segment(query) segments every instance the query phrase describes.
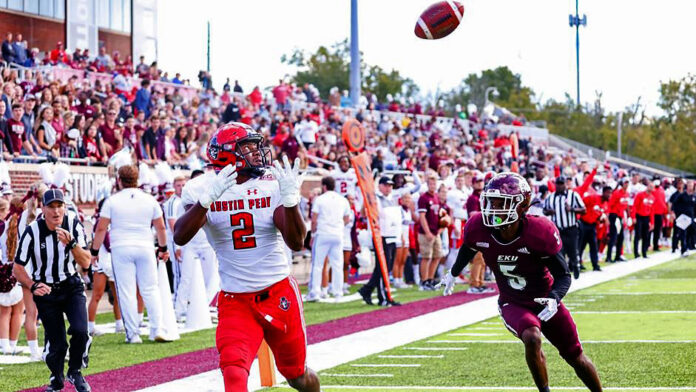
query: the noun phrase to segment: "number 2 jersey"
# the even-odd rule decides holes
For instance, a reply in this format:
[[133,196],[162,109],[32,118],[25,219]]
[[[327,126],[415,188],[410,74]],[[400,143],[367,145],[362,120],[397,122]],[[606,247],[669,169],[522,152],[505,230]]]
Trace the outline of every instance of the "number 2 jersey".
[[522,227],[519,236],[510,242],[504,243],[492,234],[495,229],[487,227],[483,224],[481,213],[477,212],[472,215],[464,228],[463,243],[470,248],[481,252],[488,267],[493,271],[500,294],[499,303],[511,302],[529,306],[537,306],[533,299],[548,296],[554,280],[544,260],[555,255],[560,251],[562,246],[558,230],[552,222],[544,217],[528,216],[524,217],[521,222]]
[[[290,272],[285,243],[280,232],[276,227],[273,220],[274,211],[280,204],[279,184],[269,172],[261,177],[250,179],[242,184],[233,185],[216,201],[212,203],[206,215],[207,221],[203,227],[208,241],[213,248],[219,261],[219,271],[222,291],[235,293],[252,292],[262,290],[287,277]],[[211,178],[217,174],[208,172],[187,182],[182,192],[182,205],[187,206],[197,203],[201,192],[205,192]]]

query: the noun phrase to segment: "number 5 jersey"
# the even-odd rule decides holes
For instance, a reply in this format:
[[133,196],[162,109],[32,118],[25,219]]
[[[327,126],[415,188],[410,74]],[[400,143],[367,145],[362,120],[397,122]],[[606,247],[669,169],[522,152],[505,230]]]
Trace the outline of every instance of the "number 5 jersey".
[[[214,249],[219,262],[220,283],[223,291],[235,293],[260,291],[287,277],[290,271],[284,239],[274,223],[273,216],[275,210],[280,204],[279,184],[269,172],[260,177],[249,179],[245,183],[233,185],[216,201],[212,203],[206,215],[207,221],[203,227],[208,241]],[[217,175],[213,172],[208,172],[187,182],[182,192],[182,204],[186,206],[196,204],[201,193],[205,191],[212,177]]]
[[511,302],[529,306],[537,306],[533,299],[547,296],[551,289],[553,282],[553,277],[546,266],[546,262],[560,251],[562,246],[557,228],[548,218],[527,215],[520,221],[521,225],[519,235],[512,241],[505,243],[493,234],[495,230],[484,225],[480,213],[474,213],[464,227],[463,239],[464,245],[483,254],[486,265],[493,271],[500,294],[499,303]]

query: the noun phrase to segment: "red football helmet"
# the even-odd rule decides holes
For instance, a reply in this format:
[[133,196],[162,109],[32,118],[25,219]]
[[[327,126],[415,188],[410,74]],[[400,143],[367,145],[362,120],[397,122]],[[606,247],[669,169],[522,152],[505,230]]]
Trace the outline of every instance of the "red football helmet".
[[[211,165],[218,170],[230,164],[234,164],[240,173],[253,177],[259,177],[264,173],[264,169],[270,165],[271,159],[271,153],[269,148],[263,145],[264,139],[262,135],[246,124],[238,122],[230,122],[218,128],[211,137],[208,143],[207,150],[207,155]],[[254,164],[255,160],[261,163]],[[241,146],[246,146],[244,151]]]

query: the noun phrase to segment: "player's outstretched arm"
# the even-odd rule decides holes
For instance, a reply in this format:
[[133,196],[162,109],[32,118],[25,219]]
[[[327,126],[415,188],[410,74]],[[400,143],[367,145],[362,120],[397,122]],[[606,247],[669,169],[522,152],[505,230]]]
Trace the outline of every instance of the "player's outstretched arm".
[[283,165],[274,160],[271,170],[279,185],[281,200],[281,205],[274,212],[274,223],[282,235],[288,247],[294,251],[298,251],[302,249],[306,235],[306,228],[299,209],[301,177],[299,175],[299,159],[296,159],[293,166],[290,165],[287,156],[283,156]]
[[178,218],[174,227],[174,241],[176,245],[182,246],[189,242],[206,222],[206,215],[211,204],[221,197],[224,192],[236,183],[237,175],[236,169],[234,165],[227,165],[211,179],[205,185],[204,189],[198,197],[198,203],[185,206],[186,211],[182,216]]
[[563,297],[567,294],[572,281],[569,269],[566,261],[562,253],[558,252],[556,255],[549,257],[543,259],[546,265],[554,279],[552,287],[547,297],[541,298],[535,298],[534,301],[544,306],[544,309],[538,315],[539,319],[545,322],[551,319],[557,313],[558,305]]
[[443,295],[447,296],[452,294],[456,277],[460,275],[466,266],[473,259],[477,252],[466,245],[464,243],[460,249],[455,262],[451,270],[445,273],[442,280],[435,288],[444,288]]

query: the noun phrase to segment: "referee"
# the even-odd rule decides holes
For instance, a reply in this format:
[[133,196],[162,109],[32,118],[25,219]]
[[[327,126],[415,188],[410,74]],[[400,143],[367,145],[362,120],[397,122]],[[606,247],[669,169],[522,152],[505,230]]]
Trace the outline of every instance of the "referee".
[[[21,236],[14,268],[14,274],[19,282],[30,288],[45,330],[47,352],[45,361],[51,372],[50,384],[46,391],[61,391],[64,387],[64,378],[63,374],[65,358],[68,348],[64,319],[64,313],[70,325],[66,332],[71,335],[67,379],[78,392],[83,392],[91,390],[81,373],[81,368],[86,367],[88,363],[88,353],[91,340],[88,334],[86,299],[83,283],[77,272],[77,263],[86,270],[90,266],[90,255],[86,248],[86,240],[83,226],[74,214],[67,214],[63,191],[56,189],[44,191],[43,200],[42,216],[27,226]],[[31,263],[33,275],[28,274],[24,266]]]
[[561,238],[563,249],[569,264],[569,269],[573,272],[575,279],[578,279],[580,274],[580,267],[578,257],[578,247],[579,235],[578,222],[576,214],[584,214],[586,210],[584,203],[578,193],[566,189],[566,178],[562,176],[558,176],[555,181],[556,187],[556,191],[545,200],[544,207],[544,214],[549,216],[559,230]]

